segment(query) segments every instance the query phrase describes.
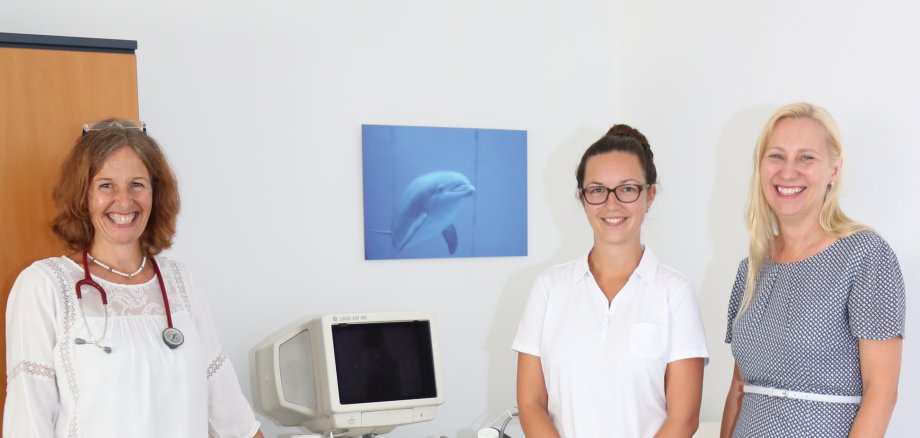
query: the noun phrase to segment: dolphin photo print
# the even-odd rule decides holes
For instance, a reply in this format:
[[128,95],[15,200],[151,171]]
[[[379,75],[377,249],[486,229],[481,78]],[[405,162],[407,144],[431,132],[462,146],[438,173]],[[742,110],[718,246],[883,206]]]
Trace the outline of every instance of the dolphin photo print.
[[362,125],[364,184],[365,259],[391,259],[516,256],[527,256],[526,131],[510,130],[421,127],[380,125]]

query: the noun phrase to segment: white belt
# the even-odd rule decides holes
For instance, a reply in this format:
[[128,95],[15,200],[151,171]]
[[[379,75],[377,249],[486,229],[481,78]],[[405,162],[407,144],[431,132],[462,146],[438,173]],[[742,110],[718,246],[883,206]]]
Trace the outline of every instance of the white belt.
[[858,404],[861,402],[861,396],[847,396],[822,394],[803,392],[780,389],[751,385],[744,385],[743,392],[781,398],[789,398],[820,402]]

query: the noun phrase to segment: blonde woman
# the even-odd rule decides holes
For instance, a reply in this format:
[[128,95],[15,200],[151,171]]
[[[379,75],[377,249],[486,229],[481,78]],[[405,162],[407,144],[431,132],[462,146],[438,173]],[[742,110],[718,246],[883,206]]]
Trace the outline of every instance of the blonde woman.
[[730,299],[726,342],[730,342],[736,365],[722,420],[722,437],[883,437],[896,401],[905,319],[905,290],[897,258],[887,243],[875,232],[845,216],[838,203],[843,153],[837,126],[828,112],[806,102],[779,107],[765,126],[756,147],[748,215],[750,242],[749,257],[741,262]]

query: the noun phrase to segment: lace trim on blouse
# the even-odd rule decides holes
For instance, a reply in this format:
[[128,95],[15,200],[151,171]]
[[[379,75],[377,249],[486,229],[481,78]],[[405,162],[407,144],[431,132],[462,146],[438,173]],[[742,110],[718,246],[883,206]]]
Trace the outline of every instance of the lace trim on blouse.
[[[162,297],[162,292],[155,276],[143,284],[130,285],[120,284],[96,278],[97,282],[105,289],[109,304],[108,308],[109,316],[122,317],[138,316],[143,317],[165,315],[165,309]],[[167,294],[169,298],[170,310],[174,314],[190,311],[190,301],[183,274],[177,263],[170,260],[158,259],[162,266]],[[83,310],[89,317],[100,317],[104,314],[100,294],[91,287],[83,287]]]
[[20,374],[24,374],[51,379],[52,380],[56,380],[56,375],[53,367],[30,361],[22,360],[10,371],[8,378],[8,384],[17,378]]
[[181,305],[183,309],[187,309],[191,312],[190,300],[183,276],[178,264],[170,260],[168,261],[169,267],[172,272],[176,282],[176,288],[181,298]]
[[225,353],[221,352],[210,364],[207,371],[207,375],[208,379],[214,376],[220,369],[226,361],[226,357]]
[[64,307],[64,327],[63,336],[65,340],[61,345],[60,351],[61,359],[70,393],[73,399],[73,416],[68,428],[68,437],[73,438],[78,436],[77,424],[81,415],[80,394],[80,388],[77,383],[73,357],[74,339],[73,328],[76,319],[75,284],[71,277],[66,272],[59,259],[46,259],[42,262],[53,274],[57,281],[59,288],[57,292],[61,294]]

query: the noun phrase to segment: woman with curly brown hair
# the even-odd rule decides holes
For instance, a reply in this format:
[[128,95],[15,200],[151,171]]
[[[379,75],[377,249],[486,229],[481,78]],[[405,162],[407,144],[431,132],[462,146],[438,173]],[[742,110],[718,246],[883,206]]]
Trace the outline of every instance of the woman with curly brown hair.
[[7,308],[7,340],[8,382],[2,436],[19,437],[187,436],[260,437],[259,425],[241,392],[235,372],[222,351],[204,295],[198,291],[186,266],[158,254],[171,246],[180,204],[176,180],[162,151],[140,123],[112,119],[84,128],[84,133],[63,163],[53,197],[59,211],[51,227],[73,252],[68,255],[37,261],[20,274],[11,291]]

